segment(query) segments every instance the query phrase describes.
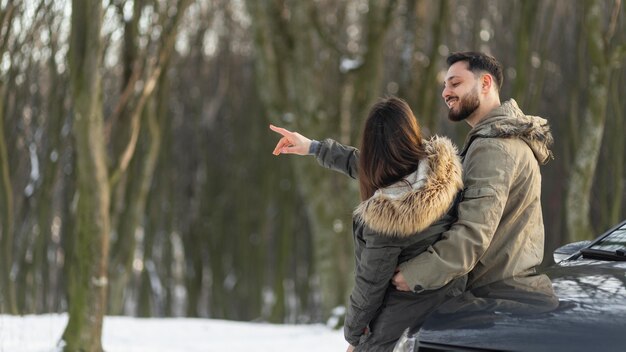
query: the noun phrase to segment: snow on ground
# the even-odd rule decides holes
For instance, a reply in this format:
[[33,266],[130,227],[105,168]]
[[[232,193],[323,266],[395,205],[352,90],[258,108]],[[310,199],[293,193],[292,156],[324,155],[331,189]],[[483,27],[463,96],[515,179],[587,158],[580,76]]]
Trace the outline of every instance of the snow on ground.
[[[280,325],[226,321],[222,320],[179,318],[156,318],[144,319],[127,317],[107,316],[104,321],[103,346],[107,352],[173,352],[180,351],[189,352],[232,351],[345,351],[347,344],[344,340],[342,331],[332,330],[323,325]],[[0,352],[53,352],[58,350],[57,345],[67,322],[67,315],[50,315],[15,316],[0,315]]]

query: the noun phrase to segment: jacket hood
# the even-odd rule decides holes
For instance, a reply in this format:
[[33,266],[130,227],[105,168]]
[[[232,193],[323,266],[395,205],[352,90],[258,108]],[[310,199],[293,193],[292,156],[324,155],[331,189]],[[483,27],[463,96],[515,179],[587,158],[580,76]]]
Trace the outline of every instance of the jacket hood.
[[547,120],[537,116],[525,115],[520,109],[515,101],[512,99],[505,102],[499,107],[494,109],[488,113],[486,117],[473,128],[468,135],[461,156],[465,155],[471,143],[474,139],[479,137],[486,138],[509,138],[514,137],[519,138],[525,142],[532,150],[537,161],[541,164],[546,164],[549,160],[554,158],[550,148],[553,143],[553,139],[548,122]]
[[361,222],[382,235],[396,237],[405,237],[421,232],[448,212],[457,194],[463,188],[462,175],[462,168],[455,145],[447,138],[435,136],[429,140],[424,142],[426,157],[420,161],[416,171],[408,175],[404,179],[389,186],[376,191],[373,196],[361,203],[354,212],[357,221]]

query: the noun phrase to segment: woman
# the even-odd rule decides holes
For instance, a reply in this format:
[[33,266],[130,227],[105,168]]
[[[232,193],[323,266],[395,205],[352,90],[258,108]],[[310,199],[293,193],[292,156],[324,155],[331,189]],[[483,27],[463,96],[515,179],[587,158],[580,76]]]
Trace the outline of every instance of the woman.
[[390,98],[379,101],[372,107],[364,126],[360,151],[328,139],[321,142],[311,141],[305,137],[272,126],[272,129],[284,135],[273,154],[288,153],[303,154],[305,149],[316,157],[323,166],[342,172],[352,177],[358,176],[362,201],[353,213],[353,233],[355,248],[355,285],[351,295],[344,326],[345,339],[350,343],[349,352],[354,346],[356,351],[389,351],[407,327],[415,328],[420,325],[427,314],[448,298],[462,293],[465,283],[464,278],[452,282],[438,290],[419,293],[397,291],[390,282],[398,265],[424,251],[439,238],[455,219],[452,211],[455,197],[462,188],[461,167],[454,144],[446,138],[436,137],[429,140],[422,139],[420,129],[412,112],[405,102],[397,98]]

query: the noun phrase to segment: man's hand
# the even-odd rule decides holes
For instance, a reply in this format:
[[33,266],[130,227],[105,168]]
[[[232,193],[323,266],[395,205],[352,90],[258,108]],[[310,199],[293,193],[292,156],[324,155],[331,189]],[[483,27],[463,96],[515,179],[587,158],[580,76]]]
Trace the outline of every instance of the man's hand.
[[292,132],[287,130],[283,128],[270,125],[270,129],[282,135],[283,136],[278,142],[273,152],[274,155],[284,154],[288,154],[307,155],[311,144],[311,140],[307,138],[296,132]]
[[396,271],[396,273],[393,277],[391,281],[398,291],[411,291],[411,290],[406,281],[403,275],[400,271]]
[[355,346],[349,345],[346,352],[353,352],[355,348]]

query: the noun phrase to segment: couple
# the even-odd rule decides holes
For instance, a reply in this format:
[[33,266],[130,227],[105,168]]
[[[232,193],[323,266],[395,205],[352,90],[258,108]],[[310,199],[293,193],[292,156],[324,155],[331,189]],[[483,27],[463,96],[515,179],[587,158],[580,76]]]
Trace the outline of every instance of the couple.
[[418,328],[430,312],[443,302],[467,289],[479,287],[508,277],[531,274],[543,259],[544,231],[540,199],[541,177],[539,167],[551,158],[552,137],[546,120],[524,114],[513,99],[501,104],[499,94],[503,79],[502,68],[498,61],[485,53],[463,52],[450,55],[442,95],[449,109],[449,120],[466,122],[472,127],[459,157],[453,144],[446,138],[434,137],[429,140],[422,139],[419,126],[408,105],[398,98],[383,99],[373,106],[365,123],[360,150],[342,145],[330,139],[319,142],[275,126],[270,128],[283,136],[275,147],[274,154],[315,155],[320,164],[358,179],[362,201],[354,212],[355,270],[355,286],[352,292],[344,326],[345,336],[350,345],[347,351],[389,351],[407,327]]

